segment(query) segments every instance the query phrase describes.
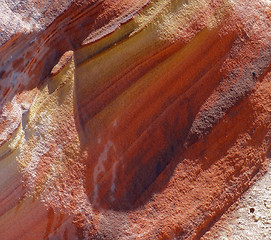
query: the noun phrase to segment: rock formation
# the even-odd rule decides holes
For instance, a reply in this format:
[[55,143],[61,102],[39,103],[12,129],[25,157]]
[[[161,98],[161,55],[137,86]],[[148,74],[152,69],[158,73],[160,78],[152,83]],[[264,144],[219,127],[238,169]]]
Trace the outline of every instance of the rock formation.
[[267,0],[71,0],[61,1],[1,0],[0,9],[0,191],[0,239],[173,239],[200,239],[217,220],[267,168],[269,161],[270,142],[271,76],[271,2]]

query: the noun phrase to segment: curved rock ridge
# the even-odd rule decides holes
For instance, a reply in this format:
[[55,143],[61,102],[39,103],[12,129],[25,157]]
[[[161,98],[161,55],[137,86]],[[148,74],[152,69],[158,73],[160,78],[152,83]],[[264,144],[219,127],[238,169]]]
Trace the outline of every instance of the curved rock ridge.
[[271,1],[197,0],[175,0],[75,1],[17,1],[5,0],[0,5],[0,161],[0,239],[200,239],[217,220],[268,168],[270,151],[271,71]]

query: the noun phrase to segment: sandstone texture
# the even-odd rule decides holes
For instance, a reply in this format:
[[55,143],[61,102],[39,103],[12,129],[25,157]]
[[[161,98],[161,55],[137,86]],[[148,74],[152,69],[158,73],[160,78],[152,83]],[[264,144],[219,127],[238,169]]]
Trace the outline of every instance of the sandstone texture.
[[[223,219],[217,222],[251,185],[268,170],[271,144],[271,1],[267,0],[50,0],[0,0],[0,240],[74,239],[216,239]],[[259,235],[271,240],[271,232]]]
[[214,239],[223,240],[227,239],[238,240],[245,240],[250,239],[257,240],[270,239],[271,233],[271,184],[270,186],[271,178],[271,169],[269,168],[268,172],[259,180],[246,192],[242,196],[239,200],[230,207],[227,211],[212,227],[204,236],[202,240]]

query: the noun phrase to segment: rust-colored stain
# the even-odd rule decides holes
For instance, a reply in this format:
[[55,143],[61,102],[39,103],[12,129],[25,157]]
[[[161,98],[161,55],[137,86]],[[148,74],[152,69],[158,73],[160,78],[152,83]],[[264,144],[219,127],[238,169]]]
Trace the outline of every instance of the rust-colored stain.
[[71,0],[67,1],[55,1],[51,4],[45,1],[22,1],[19,5],[5,0],[0,9],[0,69],[0,239],[200,239],[229,207],[265,172],[269,164],[268,155],[270,151],[271,71],[271,6],[269,1],[246,1],[209,0],[173,1],[148,0],[84,1]]

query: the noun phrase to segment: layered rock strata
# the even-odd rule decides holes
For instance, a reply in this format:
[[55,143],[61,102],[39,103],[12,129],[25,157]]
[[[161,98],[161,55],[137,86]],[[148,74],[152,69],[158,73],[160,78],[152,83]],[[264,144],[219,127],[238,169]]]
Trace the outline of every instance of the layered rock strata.
[[2,1],[0,9],[0,97],[0,239],[200,239],[217,220],[267,168],[269,161],[270,142],[271,78],[271,1],[195,0],[184,1],[180,0],[88,1],[30,1]]

